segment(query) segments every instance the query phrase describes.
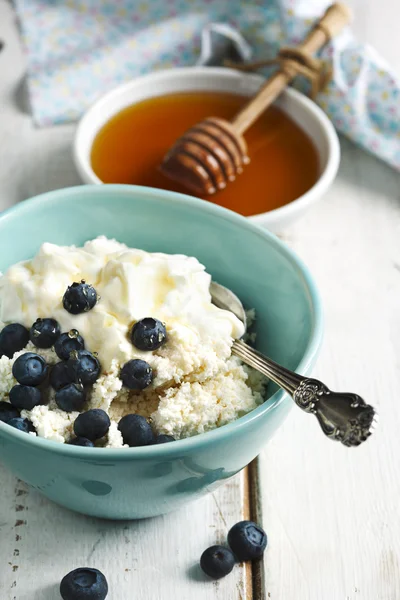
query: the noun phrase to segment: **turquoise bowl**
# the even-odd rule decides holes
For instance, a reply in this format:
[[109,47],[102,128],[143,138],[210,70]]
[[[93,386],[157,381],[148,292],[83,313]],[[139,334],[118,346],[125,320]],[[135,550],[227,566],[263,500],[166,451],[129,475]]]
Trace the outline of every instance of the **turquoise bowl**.
[[[232,289],[242,300],[245,306],[255,308],[257,313],[257,348],[278,362],[303,374],[308,374],[316,359],[322,336],[321,306],[317,291],[308,271],[292,251],[271,234],[236,214],[204,201],[162,190],[124,185],[95,185],[68,188],[41,195],[18,205],[0,215],[0,271],[14,263],[33,256],[44,241],[63,245],[78,244],[102,234],[145,250],[192,255],[198,258],[217,281]],[[284,420],[293,401],[271,385],[267,401],[249,414],[216,430],[174,443],[150,447],[122,449],[80,448],[30,436],[0,422],[0,459],[15,475],[58,504],[85,514],[110,519],[137,519],[163,514],[207,493],[246,466],[260,451]]]

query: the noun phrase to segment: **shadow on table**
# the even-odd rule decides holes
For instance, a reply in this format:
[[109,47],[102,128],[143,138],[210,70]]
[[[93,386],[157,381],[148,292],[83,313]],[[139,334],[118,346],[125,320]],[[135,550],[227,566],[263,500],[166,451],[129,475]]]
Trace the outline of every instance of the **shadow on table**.
[[15,201],[18,202],[45,192],[82,184],[74,165],[72,154],[73,132],[70,127],[59,126],[52,128],[51,133],[43,137],[43,143],[36,143],[32,150],[32,160],[26,160],[23,168],[19,170],[20,176],[16,182]]
[[60,583],[56,583],[45,587],[34,592],[33,597],[32,595],[20,598],[20,600],[54,600],[60,598]]
[[204,572],[202,570],[199,563],[195,563],[187,569],[187,576],[191,581],[202,582],[210,581],[210,578],[206,576]]
[[18,83],[15,89],[14,93],[14,97],[15,103],[19,111],[25,114],[31,115],[31,106],[29,93],[27,81],[27,77],[23,76]]
[[25,144],[18,163],[18,170],[14,175],[14,184],[11,190],[11,204],[18,202],[39,194],[54,190],[77,185],[82,183],[74,165],[73,156],[73,142],[76,124],[58,125],[50,127],[36,128],[32,119],[29,93],[26,76],[22,76],[12,93],[14,101],[19,111],[29,117],[30,121],[25,121],[23,125],[22,138]]
[[355,187],[367,189],[369,193],[385,196],[387,201],[390,194],[396,202],[400,199],[400,173],[373,155],[363,150],[342,136],[340,140],[342,153],[339,176]]

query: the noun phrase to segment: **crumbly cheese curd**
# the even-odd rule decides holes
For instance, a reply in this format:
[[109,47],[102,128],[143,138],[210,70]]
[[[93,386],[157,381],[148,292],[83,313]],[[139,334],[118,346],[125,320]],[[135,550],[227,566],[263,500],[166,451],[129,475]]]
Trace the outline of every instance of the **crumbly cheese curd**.
[[[136,413],[149,418],[155,432],[167,434],[179,439],[205,432],[230,422],[249,412],[262,403],[265,380],[253,374],[249,380],[249,369],[230,353],[233,340],[244,335],[244,325],[235,315],[212,305],[209,289],[211,277],[195,257],[145,252],[101,236],[78,247],[44,243],[34,258],[14,265],[0,278],[0,318],[3,324],[20,323],[29,329],[37,318],[52,318],[59,322],[62,333],[75,328],[85,340],[85,348],[98,355],[102,372],[89,391],[84,409],[101,408],[109,414],[112,422],[108,433],[98,445],[119,448],[125,446],[117,423],[125,414]],[[59,442],[69,442],[73,436],[73,423],[79,413],[62,411],[55,402],[53,390],[48,386],[43,392],[44,403],[20,414],[32,421],[38,435]],[[132,345],[129,334],[133,324],[146,317],[151,317],[164,322],[167,332],[167,342],[155,351],[140,351]],[[99,298],[93,310],[77,315],[71,314],[64,309],[62,299],[68,285],[83,280],[93,285]],[[17,383],[12,374],[12,366],[17,357],[27,351],[39,353],[50,367],[60,360],[53,349],[41,350],[29,342],[25,349],[10,358],[4,355],[0,359],[0,400],[8,401],[9,390]],[[144,360],[151,366],[154,376],[151,386],[139,392],[125,389],[120,378],[121,368],[127,361],[138,358]]]

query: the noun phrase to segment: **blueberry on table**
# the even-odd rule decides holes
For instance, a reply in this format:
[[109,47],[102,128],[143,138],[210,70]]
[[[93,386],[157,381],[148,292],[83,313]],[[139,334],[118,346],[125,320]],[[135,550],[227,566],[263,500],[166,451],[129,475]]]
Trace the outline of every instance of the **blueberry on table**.
[[74,438],[69,441],[69,445],[81,446],[84,447],[94,447],[94,445],[92,441],[84,437],[78,437]]
[[36,387],[25,385],[16,384],[10,391],[9,396],[10,403],[16,408],[19,409],[32,410],[33,408],[41,403],[42,397],[41,391]]
[[38,318],[32,326],[29,333],[31,342],[37,347],[43,349],[50,348],[53,346],[60,335],[61,331],[58,323],[55,319],[49,318],[43,318],[45,319]]
[[47,375],[48,369],[47,365],[43,357],[31,352],[26,352],[17,358],[14,363],[12,369],[12,374],[19,384],[36,386],[43,382]]
[[256,559],[261,558],[267,545],[267,536],[263,528],[251,521],[241,521],[234,525],[230,530],[228,534],[228,544],[235,555],[240,562],[249,561]]
[[79,333],[77,330],[73,329],[68,332],[62,333],[58,338],[54,345],[54,349],[58,357],[62,360],[67,361],[72,351],[83,350],[85,346],[83,337]]
[[200,561],[200,565],[203,571],[210,577],[214,579],[222,578],[231,572],[235,563],[235,557],[230,549],[219,545],[214,545],[205,550],[202,555]]
[[54,365],[51,370],[49,380],[52,388],[57,391],[72,382],[68,372],[68,365],[64,362],[59,362]]
[[84,388],[82,384],[78,383],[70,383],[58,390],[55,395],[55,400],[58,407],[66,412],[79,411],[82,409],[86,399],[86,393]]
[[118,428],[122,435],[124,443],[129,445],[131,447],[136,447],[150,445],[154,444],[155,438],[151,427],[145,417],[135,414],[128,414],[119,421]]
[[122,381],[124,386],[132,390],[142,390],[149,386],[153,379],[153,374],[151,366],[145,361],[138,359],[132,359],[123,366],[120,373],[120,378]]
[[67,289],[63,297],[63,306],[69,313],[74,315],[89,311],[97,304],[97,293],[94,287],[82,280],[79,282],[75,282],[70,286]]
[[12,323],[4,327],[0,333],[0,356],[6,355],[9,359],[17,352],[25,348],[29,340],[29,331],[22,325],[18,323]]
[[67,362],[68,372],[69,376],[74,382],[78,382],[87,385],[95,383],[100,373],[101,367],[98,358],[87,350],[79,350],[77,351],[72,351]]
[[140,350],[147,351],[152,351],[157,349],[165,343],[167,338],[167,334],[165,326],[162,322],[156,319],[148,317],[136,322],[132,328],[130,336],[133,345]]
[[31,421],[25,418],[20,417],[16,417],[11,419],[6,423],[9,425],[23,432],[28,433],[33,432],[31,433],[36,433],[36,431]]
[[74,425],[74,432],[77,437],[83,437],[88,439],[94,441],[103,437],[107,434],[110,426],[110,420],[106,412],[101,409],[91,409],[77,416]]
[[108,586],[106,578],[99,570],[91,568],[78,568],[67,574],[62,580],[60,586],[60,593],[63,600],[105,600],[108,593]]
[[13,418],[19,417],[21,415],[20,414],[19,410],[12,406],[9,402],[1,401],[0,402],[0,421],[7,423]]
[[160,434],[155,437],[155,444],[160,444],[167,443],[175,441],[175,439],[173,436],[165,434]]

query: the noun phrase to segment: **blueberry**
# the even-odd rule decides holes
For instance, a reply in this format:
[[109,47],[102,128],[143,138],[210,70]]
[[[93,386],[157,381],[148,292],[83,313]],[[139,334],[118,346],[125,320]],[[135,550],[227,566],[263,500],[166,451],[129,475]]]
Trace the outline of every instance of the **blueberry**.
[[77,437],[84,437],[92,441],[94,441],[103,437],[107,434],[110,426],[110,420],[106,412],[100,409],[92,409],[79,415],[74,422],[74,431]]
[[267,535],[261,527],[252,521],[241,521],[234,525],[230,530],[228,534],[228,544],[235,555],[240,562],[261,558],[267,545]]
[[9,396],[10,402],[15,408],[28,410],[32,410],[33,408],[41,403],[42,397],[40,389],[30,386],[16,384],[10,391]]
[[10,419],[7,424],[23,432],[28,433],[30,432],[35,433],[36,431],[31,421],[25,418],[17,417]]
[[67,574],[62,580],[60,586],[60,593],[63,600],[105,600],[108,593],[108,586],[106,578],[99,570],[91,568],[78,568]]
[[73,381],[82,383],[83,385],[94,384],[100,373],[101,367],[97,357],[87,350],[79,350],[72,352],[67,362],[68,370],[69,375]]
[[37,354],[30,352],[26,352],[17,358],[14,363],[12,369],[12,373],[19,384],[36,386],[43,382],[47,375],[48,368],[44,359]]
[[61,360],[68,360],[71,352],[75,350],[83,350],[85,346],[82,336],[80,336],[78,330],[72,329],[71,331],[61,334],[54,345],[54,349],[56,353]]
[[235,558],[230,549],[219,545],[214,545],[205,550],[202,555],[200,561],[200,565],[203,571],[210,577],[214,579],[222,578],[231,572],[235,563]]
[[167,334],[165,326],[160,320],[148,317],[136,322],[132,328],[130,336],[132,344],[137,348],[144,351],[152,351],[157,349],[165,343],[167,338]]
[[84,437],[76,437],[69,441],[69,444],[72,445],[86,447],[94,447],[94,445],[92,441]]
[[55,395],[55,401],[59,408],[67,412],[77,411],[81,410],[85,402],[86,398],[86,393],[84,388],[81,384],[77,383],[70,383],[58,390]]
[[96,305],[97,299],[97,291],[83,280],[79,283],[75,282],[70,286],[67,289],[63,297],[63,306],[65,310],[74,315],[89,311]]
[[167,443],[175,441],[175,438],[172,436],[164,434],[160,434],[156,436],[154,444],[160,444]]
[[51,370],[50,375],[50,384],[54,390],[58,391],[59,390],[70,383],[72,383],[71,378],[68,373],[68,365],[64,362],[60,362],[55,364]]
[[13,323],[4,327],[0,333],[0,356],[5,355],[10,358],[17,352],[25,348],[29,340],[29,332],[24,326],[18,323]]
[[136,447],[154,444],[154,435],[151,427],[147,420],[142,416],[135,414],[128,414],[119,421],[118,428],[122,435],[124,443],[129,445],[131,447]]
[[1,401],[0,404],[0,421],[7,423],[13,418],[16,418],[20,416],[20,412],[8,402]]
[[61,332],[60,327],[58,323],[55,319],[50,318],[46,318],[42,319],[38,318],[32,326],[30,330],[30,340],[36,347],[41,348],[51,348],[55,343]]
[[120,377],[125,387],[132,390],[143,390],[151,384],[153,377],[152,367],[146,362],[139,359],[132,359],[125,364],[121,370]]

